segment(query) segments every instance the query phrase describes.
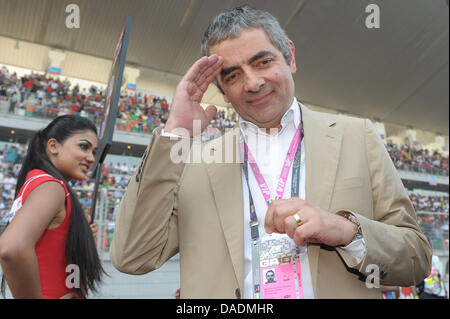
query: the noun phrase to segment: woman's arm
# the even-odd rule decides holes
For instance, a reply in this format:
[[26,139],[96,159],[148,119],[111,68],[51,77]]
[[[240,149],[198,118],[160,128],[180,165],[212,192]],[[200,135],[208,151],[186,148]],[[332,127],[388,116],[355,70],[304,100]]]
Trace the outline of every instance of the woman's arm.
[[35,250],[35,245],[47,227],[58,213],[65,213],[65,192],[62,186],[55,182],[45,182],[34,189],[28,196],[25,203],[17,213],[0,238],[0,262],[8,285],[14,298],[43,298],[40,281],[38,262]]

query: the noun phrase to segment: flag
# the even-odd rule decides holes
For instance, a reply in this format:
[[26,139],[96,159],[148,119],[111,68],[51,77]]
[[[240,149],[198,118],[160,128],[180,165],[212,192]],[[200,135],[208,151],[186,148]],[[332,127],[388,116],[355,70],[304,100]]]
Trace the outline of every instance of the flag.
[[48,73],[58,75],[62,74],[61,73],[61,69],[57,67],[49,67],[48,69]]
[[437,181],[435,176],[430,176],[429,179],[429,184],[434,186],[437,185]]
[[136,84],[128,83],[126,85],[126,89],[128,90],[135,91],[137,90],[137,86]]

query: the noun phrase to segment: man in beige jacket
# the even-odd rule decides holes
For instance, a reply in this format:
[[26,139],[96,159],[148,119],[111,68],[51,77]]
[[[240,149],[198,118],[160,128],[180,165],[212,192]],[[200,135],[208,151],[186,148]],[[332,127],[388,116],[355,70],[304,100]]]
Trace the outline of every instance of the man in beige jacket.
[[[365,120],[315,112],[298,103],[294,95],[293,75],[296,71],[295,48],[275,19],[269,13],[242,6],[218,15],[205,33],[202,46],[204,56],[193,65],[177,86],[168,120],[163,130],[159,128],[154,131],[139,168],[131,180],[120,205],[111,250],[111,260],[117,269],[128,274],[143,274],[156,269],[179,251],[180,258],[181,298],[251,298],[253,294],[249,204],[253,199],[259,224],[255,222],[262,237],[274,233],[286,234],[298,245],[307,247],[307,254],[302,259],[301,273],[305,298],[381,298],[380,285],[412,286],[423,280],[430,272],[431,248],[418,226],[415,213],[398,174],[372,124]],[[275,185],[289,144],[301,122],[304,135],[299,147],[300,163],[298,182],[289,176],[283,198],[266,205],[251,169],[244,179],[240,138],[247,142],[270,185]],[[189,155],[178,153],[191,145],[196,123],[204,130],[216,113],[215,107],[202,108],[199,103],[208,86],[213,80],[240,117],[238,127],[206,145],[192,147]],[[276,152],[253,142],[255,137],[276,142]],[[299,196],[290,197],[292,184],[299,182]]]

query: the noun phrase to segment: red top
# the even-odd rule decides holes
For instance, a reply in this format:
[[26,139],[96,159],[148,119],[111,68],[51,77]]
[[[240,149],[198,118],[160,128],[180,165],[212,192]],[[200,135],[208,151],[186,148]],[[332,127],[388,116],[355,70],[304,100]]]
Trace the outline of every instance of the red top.
[[[61,181],[53,177],[41,170],[33,169],[27,175],[26,180],[19,192],[16,201],[22,194],[22,206],[30,193],[39,185],[45,182],[52,181],[60,183],[64,188],[66,195],[66,215],[62,224],[55,228],[51,229],[46,229],[36,244],[35,249],[38,261],[42,291],[44,299],[54,299],[59,298],[76,290],[73,288],[67,288],[66,283],[66,277],[72,274],[71,268],[67,274],[66,269],[67,264],[65,256],[66,240],[70,224],[71,208],[71,200],[66,185]],[[68,282],[72,283],[70,278]]]
[[31,88],[33,84],[30,80],[26,80],[28,81],[25,81],[24,86],[27,88]]

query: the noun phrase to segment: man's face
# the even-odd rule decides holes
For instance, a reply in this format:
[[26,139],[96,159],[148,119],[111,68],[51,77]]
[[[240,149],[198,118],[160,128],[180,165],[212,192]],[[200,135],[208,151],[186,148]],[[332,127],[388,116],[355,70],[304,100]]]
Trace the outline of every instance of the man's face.
[[267,283],[268,282],[274,282],[274,278],[275,276],[273,271],[268,271],[266,274]]
[[291,46],[290,53],[290,64],[288,65],[279,49],[274,46],[263,29],[256,29],[252,30],[243,30],[238,37],[225,40],[211,47],[209,52],[224,57],[223,68],[217,79],[224,93],[225,102],[232,104],[238,114],[245,120],[249,121],[262,128],[279,127],[282,116],[292,103],[294,94],[294,82],[292,76],[296,71],[295,50],[294,44],[290,41]]

